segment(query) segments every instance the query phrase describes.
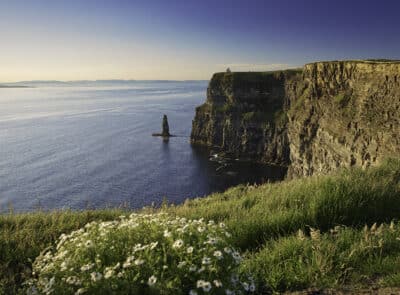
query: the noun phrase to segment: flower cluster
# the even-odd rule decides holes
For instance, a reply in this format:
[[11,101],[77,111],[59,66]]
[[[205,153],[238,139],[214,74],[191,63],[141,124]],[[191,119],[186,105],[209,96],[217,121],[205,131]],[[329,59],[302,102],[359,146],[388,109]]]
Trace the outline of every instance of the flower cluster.
[[37,257],[33,265],[33,278],[26,282],[26,290],[28,294],[190,294],[245,294],[255,292],[255,285],[251,277],[238,276],[238,269],[242,260],[241,256],[229,243],[230,234],[223,223],[217,224],[212,221],[194,220],[170,216],[164,213],[157,214],[132,214],[128,217],[121,215],[119,220],[104,222],[91,222],[84,227],[69,234],[61,235],[56,246]]

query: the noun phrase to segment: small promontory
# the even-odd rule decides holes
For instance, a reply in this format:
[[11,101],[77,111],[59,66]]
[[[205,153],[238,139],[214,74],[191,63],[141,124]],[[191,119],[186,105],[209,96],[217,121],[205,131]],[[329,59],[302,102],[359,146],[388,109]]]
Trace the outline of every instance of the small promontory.
[[197,108],[190,142],[219,148],[236,156],[266,163],[288,166],[288,176],[293,177],[324,173],[343,167],[357,166],[366,167],[380,163],[383,159],[392,156],[400,156],[400,62],[385,60],[365,60],[361,61],[340,61],[318,62],[305,65],[303,69],[269,72],[231,72],[214,74],[209,84],[206,102]]

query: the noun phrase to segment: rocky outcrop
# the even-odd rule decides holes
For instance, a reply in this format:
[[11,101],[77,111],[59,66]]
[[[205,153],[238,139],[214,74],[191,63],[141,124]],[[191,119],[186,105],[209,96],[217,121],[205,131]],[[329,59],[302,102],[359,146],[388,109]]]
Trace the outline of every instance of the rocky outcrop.
[[165,138],[163,139],[168,139],[170,137],[175,137],[175,136],[170,134],[169,131],[169,125],[167,115],[164,114],[163,116],[162,125],[162,132],[160,133],[153,133],[152,136],[157,136]]
[[379,163],[387,157],[400,155],[400,61],[351,61],[319,62],[305,65],[302,70],[294,70],[263,73],[218,73],[213,76],[209,84],[206,103],[197,108],[191,135],[191,142],[219,148],[238,157],[247,157],[253,160],[281,165],[289,165],[288,176],[295,177],[329,172],[339,167],[361,166],[366,167]]
[[288,132],[290,144],[290,157],[291,163],[288,173],[289,177],[326,173],[339,167],[361,166],[366,167],[379,163],[385,158],[400,155],[400,62],[356,61],[343,61],[341,62],[320,62],[305,65],[302,78],[292,83],[298,90],[297,94],[291,96],[290,101]]
[[167,116],[164,113],[163,117],[162,126],[162,136],[167,137],[171,136],[170,135],[169,130],[169,125]]
[[287,81],[300,72],[297,71],[281,71],[268,73],[230,73],[232,72],[214,74],[209,84],[206,103],[196,108],[196,115],[192,126],[191,143],[200,144],[220,148],[236,157],[247,158],[268,163],[287,165],[289,161],[289,145],[287,133],[287,118],[285,111],[288,101],[286,94]]

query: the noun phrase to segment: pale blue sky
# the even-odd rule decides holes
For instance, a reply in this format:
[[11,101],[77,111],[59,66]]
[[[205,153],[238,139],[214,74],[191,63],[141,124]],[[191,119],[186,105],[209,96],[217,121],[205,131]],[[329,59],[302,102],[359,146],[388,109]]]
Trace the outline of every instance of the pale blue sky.
[[114,0],[72,0],[66,1],[50,0],[0,0],[0,11],[1,63],[0,81],[40,80],[123,79],[209,79],[213,72],[222,71],[229,66],[234,70],[267,70],[299,66],[305,63],[317,60],[377,58],[400,58],[400,5],[398,1],[339,0],[335,1],[291,0],[272,1],[264,0],[232,1],[204,0],[132,1]]

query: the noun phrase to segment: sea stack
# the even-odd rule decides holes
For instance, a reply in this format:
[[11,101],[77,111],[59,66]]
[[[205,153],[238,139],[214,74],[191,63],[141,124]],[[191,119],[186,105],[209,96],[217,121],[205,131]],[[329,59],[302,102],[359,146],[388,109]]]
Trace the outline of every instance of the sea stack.
[[170,137],[169,128],[168,119],[166,115],[164,114],[163,118],[162,127],[162,136],[165,137]]
[[169,125],[167,116],[164,113],[163,117],[162,126],[162,133],[153,133],[152,136],[156,136],[163,137],[165,139],[169,139],[167,138],[172,137],[174,136],[169,133]]

